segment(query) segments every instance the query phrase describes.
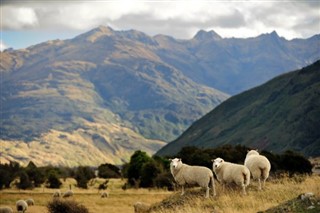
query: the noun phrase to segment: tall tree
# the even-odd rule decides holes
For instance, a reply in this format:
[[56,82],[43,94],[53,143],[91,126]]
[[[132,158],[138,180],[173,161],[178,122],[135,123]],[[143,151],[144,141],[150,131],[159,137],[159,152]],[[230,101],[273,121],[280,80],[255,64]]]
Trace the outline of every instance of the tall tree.
[[151,161],[151,159],[145,152],[138,150],[139,151],[135,151],[135,152],[131,157],[129,165],[127,172],[128,179],[128,183],[132,186],[136,185],[137,183],[137,181],[139,181],[142,174],[142,168],[144,164]]
[[28,174],[24,171],[21,171],[19,176],[20,178],[20,180],[18,184],[17,185],[18,188],[21,189],[32,189],[34,187],[32,183],[29,178]]
[[90,179],[94,178],[95,176],[94,172],[90,167],[86,166],[79,166],[75,174],[75,178],[77,182],[77,185],[78,187],[87,189],[88,187],[87,185]]
[[51,170],[49,173],[47,181],[47,187],[50,188],[61,188],[59,187],[63,184],[62,183],[59,179],[56,171],[55,170]]
[[45,176],[41,170],[31,161],[30,161],[25,170],[28,175],[30,179],[30,181],[32,181],[35,187],[39,187],[41,184],[45,182]]

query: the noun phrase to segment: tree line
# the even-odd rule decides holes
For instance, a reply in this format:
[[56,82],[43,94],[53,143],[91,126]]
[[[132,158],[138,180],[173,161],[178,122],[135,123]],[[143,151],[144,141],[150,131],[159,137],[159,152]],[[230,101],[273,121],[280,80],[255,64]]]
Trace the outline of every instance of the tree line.
[[[97,177],[106,178],[105,182],[99,185],[99,189],[107,189],[108,178],[126,178],[127,182],[123,187],[124,190],[128,188],[147,188],[151,187],[164,188],[172,190],[174,186],[174,181],[170,172],[170,161],[167,159],[176,157],[181,158],[183,162],[192,165],[196,165],[205,166],[212,169],[212,164],[211,159],[222,157],[226,161],[243,164],[248,149],[248,147],[240,145],[235,146],[227,145],[216,148],[208,148],[204,149],[195,147],[184,147],[174,156],[167,156],[163,157],[157,156],[149,156],[147,153],[140,150],[134,152],[129,162],[124,164],[119,167],[108,163],[102,164],[96,168],[85,166],[80,166],[75,168],[47,166],[43,167],[37,167],[31,160],[26,167],[22,167],[16,162],[12,162],[5,164],[0,164],[0,189],[7,188],[14,186],[20,189],[30,189],[43,185],[48,188],[59,188],[62,184],[61,179],[65,179],[69,177],[74,178],[77,182],[77,187],[86,189],[91,180]],[[271,164],[271,175],[276,175],[283,172],[288,173],[290,177],[296,174],[312,174],[312,165],[305,157],[297,153],[291,151],[287,151],[281,154],[276,154],[266,151],[262,151],[261,154],[266,156],[269,160]]]

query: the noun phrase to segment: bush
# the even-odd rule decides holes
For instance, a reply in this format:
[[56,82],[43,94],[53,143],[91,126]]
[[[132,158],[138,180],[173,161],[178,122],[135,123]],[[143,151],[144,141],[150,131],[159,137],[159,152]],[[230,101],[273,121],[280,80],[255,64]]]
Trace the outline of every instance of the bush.
[[17,185],[18,188],[21,189],[25,190],[26,189],[32,189],[34,187],[32,183],[29,178],[28,174],[24,171],[22,171],[19,176],[20,178],[20,180],[18,184]]
[[45,177],[42,171],[38,168],[36,166],[31,160],[28,165],[25,169],[27,174],[28,174],[30,181],[32,181],[35,187],[38,187],[45,182]]
[[153,187],[153,179],[157,177],[157,176],[160,172],[160,171],[156,164],[153,160],[149,160],[151,161],[144,163],[141,169],[140,183],[140,187],[146,188],[149,187]]
[[47,185],[45,185],[49,188],[61,188],[59,187],[63,184],[62,183],[59,179],[55,171],[53,170],[49,173],[47,181]]
[[121,178],[121,176],[120,169],[114,165],[106,163],[107,164],[101,164],[98,168],[98,176],[101,178]]
[[89,213],[88,209],[83,205],[80,204],[75,201],[71,200],[68,200],[54,199],[47,204],[48,212],[51,213]]
[[131,156],[130,162],[127,170],[128,182],[131,186],[139,186],[140,180],[140,178],[142,174],[142,168],[144,164],[151,161],[151,159],[145,152],[138,150]]
[[288,171],[290,176],[292,176],[295,174],[311,174],[312,172],[312,166],[309,160],[297,153],[291,151],[287,151],[282,155],[280,157],[280,161],[281,169],[285,171]]
[[154,180],[154,186],[158,188],[165,188],[170,191],[173,191],[174,189],[174,184],[175,182],[171,173],[169,172],[165,172],[167,173],[162,173],[157,176]]
[[105,182],[100,184],[98,188],[100,190],[106,190],[108,187],[109,180],[105,180]]
[[88,188],[87,183],[88,185],[89,180],[95,177],[93,170],[89,167],[85,166],[79,166],[75,174],[75,178],[77,182],[77,186],[81,188],[87,189]]
[[4,188],[8,188],[10,187],[10,183],[17,177],[18,177],[20,172],[22,168],[20,167],[19,163],[12,161],[11,160],[9,164],[0,164],[0,189]]
[[4,169],[0,168],[0,189],[2,189],[9,186],[11,181],[10,176],[10,174]]

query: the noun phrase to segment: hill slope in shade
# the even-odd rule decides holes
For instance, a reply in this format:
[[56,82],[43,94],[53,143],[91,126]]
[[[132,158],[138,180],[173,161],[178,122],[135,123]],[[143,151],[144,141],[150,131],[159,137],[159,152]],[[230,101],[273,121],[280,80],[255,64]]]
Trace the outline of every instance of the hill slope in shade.
[[242,144],[253,148],[264,149],[278,153],[289,149],[295,151],[299,152],[307,156],[320,156],[320,134],[319,130],[320,124],[320,60],[313,64],[300,70],[281,75],[260,86],[230,98],[203,117],[197,121],[176,140],[168,144],[156,153],[159,155],[175,155],[183,146],[211,147],[215,147],[227,144]]

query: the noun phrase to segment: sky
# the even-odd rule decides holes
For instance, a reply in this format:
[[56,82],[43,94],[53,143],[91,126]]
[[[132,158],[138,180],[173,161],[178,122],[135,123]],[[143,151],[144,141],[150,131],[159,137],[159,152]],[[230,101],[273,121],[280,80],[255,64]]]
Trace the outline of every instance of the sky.
[[20,49],[43,42],[56,39],[69,39],[102,25],[111,27],[115,30],[127,30],[134,29],[145,33],[151,36],[162,34],[172,36],[178,39],[191,39],[199,30],[214,31],[224,38],[233,37],[241,38],[254,37],[264,33],[275,31],[281,36],[289,40],[295,38],[307,38],[320,33],[320,0],[307,1],[301,0],[263,0],[229,1],[225,0],[213,1],[192,0],[178,1],[149,1],[119,0],[115,1],[99,0],[84,1],[76,0],[1,0],[1,27],[0,50],[8,48]]

